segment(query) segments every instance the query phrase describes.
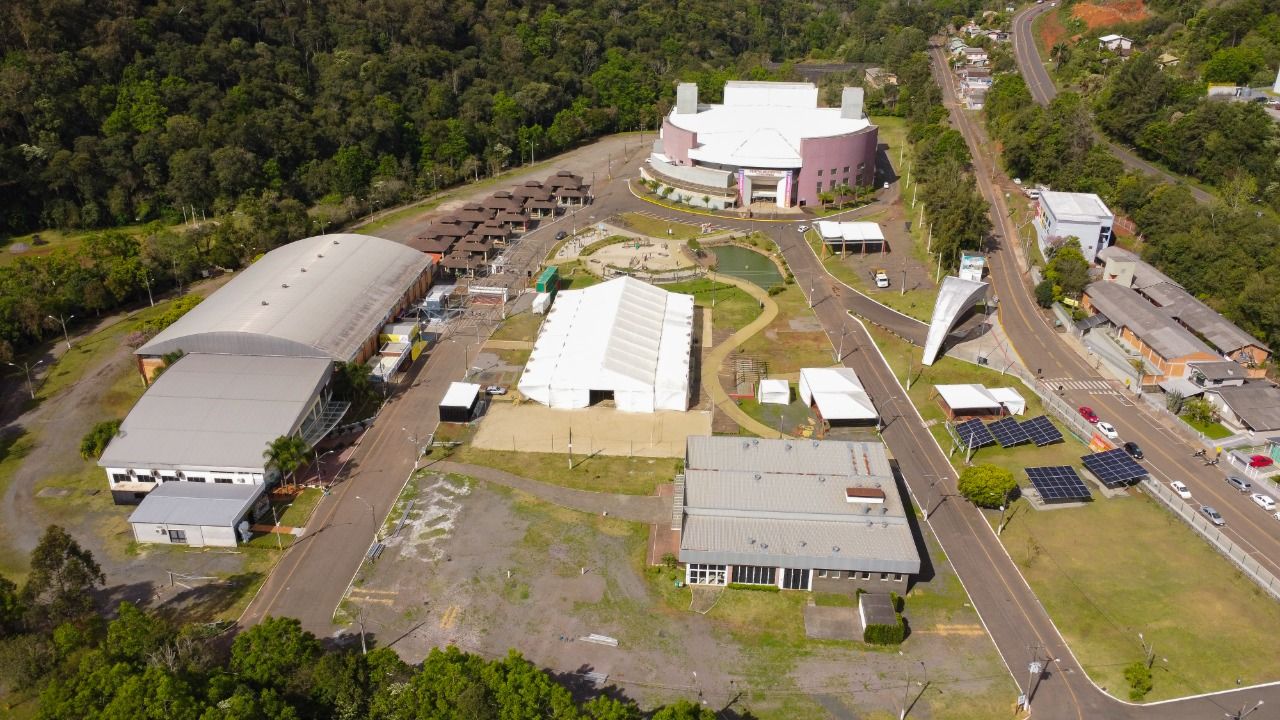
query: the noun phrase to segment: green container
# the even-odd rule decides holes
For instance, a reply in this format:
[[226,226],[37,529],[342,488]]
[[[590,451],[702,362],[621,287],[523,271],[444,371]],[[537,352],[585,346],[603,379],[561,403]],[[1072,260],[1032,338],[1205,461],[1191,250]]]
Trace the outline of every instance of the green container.
[[543,271],[538,277],[535,284],[536,291],[554,293],[559,289],[559,272],[557,266],[550,266]]

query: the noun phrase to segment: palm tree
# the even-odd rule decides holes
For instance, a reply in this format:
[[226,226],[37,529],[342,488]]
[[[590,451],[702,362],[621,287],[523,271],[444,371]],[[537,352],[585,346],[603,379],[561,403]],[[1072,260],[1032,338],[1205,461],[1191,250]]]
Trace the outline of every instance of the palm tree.
[[842,206],[845,202],[845,199],[852,193],[848,183],[844,182],[835,188],[835,192]]
[[306,461],[307,457],[311,452],[311,448],[302,438],[295,435],[285,435],[277,438],[269,443],[263,453],[263,457],[268,461],[268,466],[276,468],[286,480],[292,478],[294,474]]
[[834,198],[833,193],[829,191],[818,192],[818,198],[823,205],[825,209]]

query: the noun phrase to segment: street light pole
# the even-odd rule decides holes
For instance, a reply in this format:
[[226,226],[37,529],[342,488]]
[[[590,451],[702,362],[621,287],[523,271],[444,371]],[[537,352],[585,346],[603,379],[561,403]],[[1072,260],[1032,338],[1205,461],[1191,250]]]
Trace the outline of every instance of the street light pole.
[[39,360],[34,363],[29,363],[24,361],[21,365],[10,362],[6,362],[7,365],[24,370],[29,392],[31,399],[35,400],[34,388],[32,380],[31,372],[34,368],[43,363],[43,360]]
[[357,494],[357,496],[352,496],[367,506],[370,513],[371,522],[374,534],[373,536],[375,543],[378,539],[378,529],[376,523],[375,511],[371,503]]
[[1224,713],[1225,717],[1231,720],[1242,720],[1257,711],[1266,702],[1262,700],[1259,700],[1254,707],[1247,710],[1242,706],[1240,711],[1233,713]]
[[60,322],[64,335],[64,339],[68,349],[72,348],[67,329],[67,323],[75,317],[73,314],[66,316],[58,315],[60,316],[47,315],[48,319]]

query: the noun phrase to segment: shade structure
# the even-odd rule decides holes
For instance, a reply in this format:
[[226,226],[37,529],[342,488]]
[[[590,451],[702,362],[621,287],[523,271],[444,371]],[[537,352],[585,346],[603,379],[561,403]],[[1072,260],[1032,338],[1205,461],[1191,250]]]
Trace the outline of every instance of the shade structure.
[[764,378],[760,382],[757,397],[758,402],[762,404],[778,404],[785,405],[790,403],[790,386],[788,380]]
[[560,292],[543,325],[517,389],[526,397],[554,408],[582,408],[601,398],[612,397],[619,411],[688,410],[694,297],[671,293],[633,278],[623,277],[588,288]]
[[965,415],[974,414],[992,414],[999,413],[1002,407],[1001,402],[986,388],[980,384],[955,384],[951,385],[936,385],[934,389],[953,413]]
[[1026,401],[1020,393],[1015,389],[1011,387],[1003,387],[999,388],[988,388],[988,392],[1012,415],[1023,415],[1026,410]]
[[952,275],[943,279],[928,330],[922,361],[925,366],[932,365],[942,350],[943,343],[962,315],[986,295],[987,283],[961,279]]
[[803,368],[800,372],[800,396],[808,406],[816,406],[823,419],[829,421],[872,421],[877,419],[878,415],[874,405],[857,376],[852,369],[842,367],[838,368]]

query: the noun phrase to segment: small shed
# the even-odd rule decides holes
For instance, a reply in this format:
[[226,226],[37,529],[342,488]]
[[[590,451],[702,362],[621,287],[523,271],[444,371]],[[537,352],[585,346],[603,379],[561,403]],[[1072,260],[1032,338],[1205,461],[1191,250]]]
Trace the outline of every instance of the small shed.
[[469,422],[475,415],[480,397],[481,386],[477,384],[460,382],[452,382],[439,405],[440,422],[455,422],[462,423]]
[[894,625],[898,623],[897,615],[892,599],[888,593],[868,592],[859,595],[859,617],[862,623],[863,632],[870,625]]
[[789,404],[791,399],[789,382],[784,379],[774,379],[764,378],[759,383],[757,399],[760,404],[776,404],[785,405]]
[[261,500],[265,510],[264,484],[211,483],[180,481],[163,482],[147,495],[128,520],[138,543],[185,545],[195,547],[212,546],[233,547],[249,538],[249,525],[256,516],[255,507]]

